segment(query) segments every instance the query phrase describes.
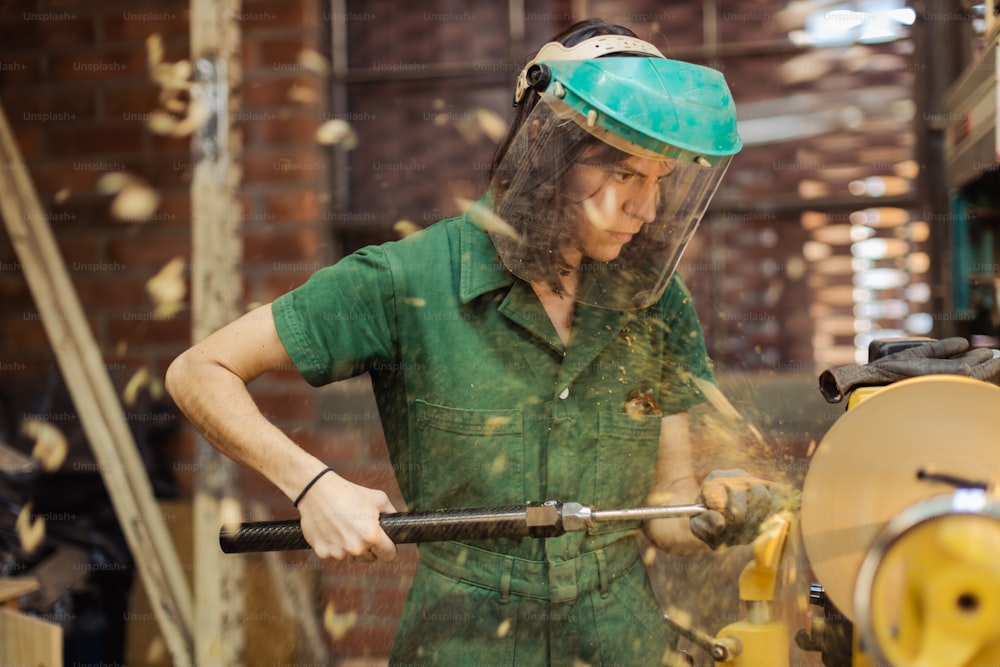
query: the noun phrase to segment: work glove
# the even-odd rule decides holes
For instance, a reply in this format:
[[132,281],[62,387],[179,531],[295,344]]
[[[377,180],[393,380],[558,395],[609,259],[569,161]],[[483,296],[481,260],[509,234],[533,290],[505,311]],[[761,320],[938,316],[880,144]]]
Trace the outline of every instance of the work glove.
[[757,477],[741,469],[712,471],[704,480],[697,502],[705,505],[707,509],[691,518],[690,527],[695,536],[715,550],[722,547],[751,543],[756,537],[762,522],[776,512],[789,507],[790,490],[783,486]]
[[970,343],[962,337],[952,337],[915,346],[893,353],[867,364],[842,366],[825,370],[819,377],[820,390],[828,403],[839,403],[850,391],[861,386],[882,386],[910,377],[938,374],[948,374],[964,376],[1000,384],[1000,357],[994,358],[994,350],[982,348],[970,350]]

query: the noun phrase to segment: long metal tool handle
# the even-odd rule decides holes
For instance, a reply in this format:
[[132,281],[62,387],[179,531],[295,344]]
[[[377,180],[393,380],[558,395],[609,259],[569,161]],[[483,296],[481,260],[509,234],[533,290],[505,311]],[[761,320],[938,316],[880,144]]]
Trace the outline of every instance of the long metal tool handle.
[[[539,537],[556,536],[564,532],[560,525],[530,526],[527,518],[528,506],[512,506],[383,514],[380,518],[380,525],[395,544],[471,539]],[[240,553],[310,549],[309,545],[303,536],[299,520],[286,520],[248,523],[233,527],[223,527],[220,533],[220,546],[225,553]]]
[[692,517],[706,511],[706,506],[701,504],[633,508],[616,510],[592,510],[590,521],[595,522],[626,521],[636,520],[641,521],[656,519]]
[[[578,503],[561,503],[552,501],[541,504],[425,511],[387,514],[380,516],[380,525],[395,544],[494,538],[555,537],[570,531],[585,530],[595,523],[613,521],[639,521],[652,519],[689,517],[704,512],[705,506],[699,504],[597,511]],[[231,527],[224,526],[220,532],[220,546],[225,553],[240,553],[310,549],[297,520],[246,523]]]

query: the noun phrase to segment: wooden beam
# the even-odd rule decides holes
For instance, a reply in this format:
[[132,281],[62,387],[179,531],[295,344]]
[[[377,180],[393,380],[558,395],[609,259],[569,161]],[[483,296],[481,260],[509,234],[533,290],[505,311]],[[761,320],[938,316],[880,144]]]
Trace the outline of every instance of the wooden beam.
[[[198,72],[200,92],[212,111],[211,120],[195,135],[195,160],[191,188],[192,210],[192,337],[195,342],[242,315],[241,241],[239,188],[241,179],[239,135],[231,130],[229,120],[236,109],[235,89],[239,86],[240,0],[192,0],[190,7],[191,58]],[[199,666],[247,664],[243,656],[245,641],[240,617],[244,606],[242,597],[243,557],[223,554],[218,544],[218,531],[223,522],[223,507],[237,496],[238,466],[205,441],[199,438],[194,513],[194,573],[196,608],[195,654]]]
[[174,547],[154,497],[152,488],[99,348],[92,333],[6,117],[0,103],[0,211],[87,438],[98,462],[101,475],[136,563],[140,578],[147,592],[175,665],[192,665],[192,636],[193,614],[191,596]]
[[62,654],[63,632],[59,624],[31,617],[10,609],[0,609],[0,665],[29,665],[33,667],[63,667]]

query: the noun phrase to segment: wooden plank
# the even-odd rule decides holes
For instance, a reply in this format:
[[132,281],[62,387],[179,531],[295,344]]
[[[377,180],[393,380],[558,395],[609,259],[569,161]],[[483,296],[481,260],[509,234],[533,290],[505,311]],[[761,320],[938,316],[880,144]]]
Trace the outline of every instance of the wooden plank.
[[0,604],[6,603],[10,601],[16,602],[17,598],[23,595],[39,589],[40,585],[37,579],[33,577],[6,577],[0,579]]
[[156,601],[155,610],[176,665],[192,665],[192,601],[175,550],[153,496],[152,488],[98,346],[90,330],[81,305],[3,110],[0,104],[0,211],[86,435],[95,455],[103,480],[136,563],[137,569],[150,598]]
[[63,633],[60,625],[24,615],[10,609],[0,609],[0,665],[40,667],[62,667],[62,649]]
[[[242,314],[242,288],[239,184],[241,180],[239,135],[231,130],[229,120],[236,109],[235,89],[239,86],[240,0],[192,0],[190,5],[191,57],[202,77],[210,77],[205,95],[215,112],[214,120],[200,131],[194,143],[196,152],[191,187],[192,209],[192,339],[198,341]],[[225,503],[236,496],[237,465],[200,438],[194,505],[194,565],[196,612],[195,654],[198,666],[246,664],[244,631],[242,626],[244,558],[222,553],[217,542]]]

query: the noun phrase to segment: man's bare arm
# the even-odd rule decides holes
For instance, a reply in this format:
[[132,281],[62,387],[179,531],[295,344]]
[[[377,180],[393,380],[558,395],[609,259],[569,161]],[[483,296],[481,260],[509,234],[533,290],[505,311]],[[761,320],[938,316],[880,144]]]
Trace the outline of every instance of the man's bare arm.
[[[700,485],[695,476],[688,413],[684,412],[664,417],[661,423],[659,450],[653,486],[647,502],[652,506],[685,504],[694,503],[699,494]],[[651,542],[664,551],[677,555],[690,555],[708,552],[708,547],[692,533],[688,519],[669,518],[646,521],[643,527],[644,532]]]
[[[166,373],[166,388],[188,419],[215,447],[234,460],[255,470],[269,480],[290,499],[295,499],[310,480],[326,468],[326,464],[297,445],[263,415],[246,388],[251,381],[267,372],[295,369],[278,336],[270,304],[258,308],[212,334],[183,353],[171,364]],[[370,553],[388,561],[396,555],[395,546],[379,527],[379,513],[395,511],[385,493],[356,485],[333,472],[323,475],[309,491],[299,505],[304,535],[319,557],[366,556]]]

